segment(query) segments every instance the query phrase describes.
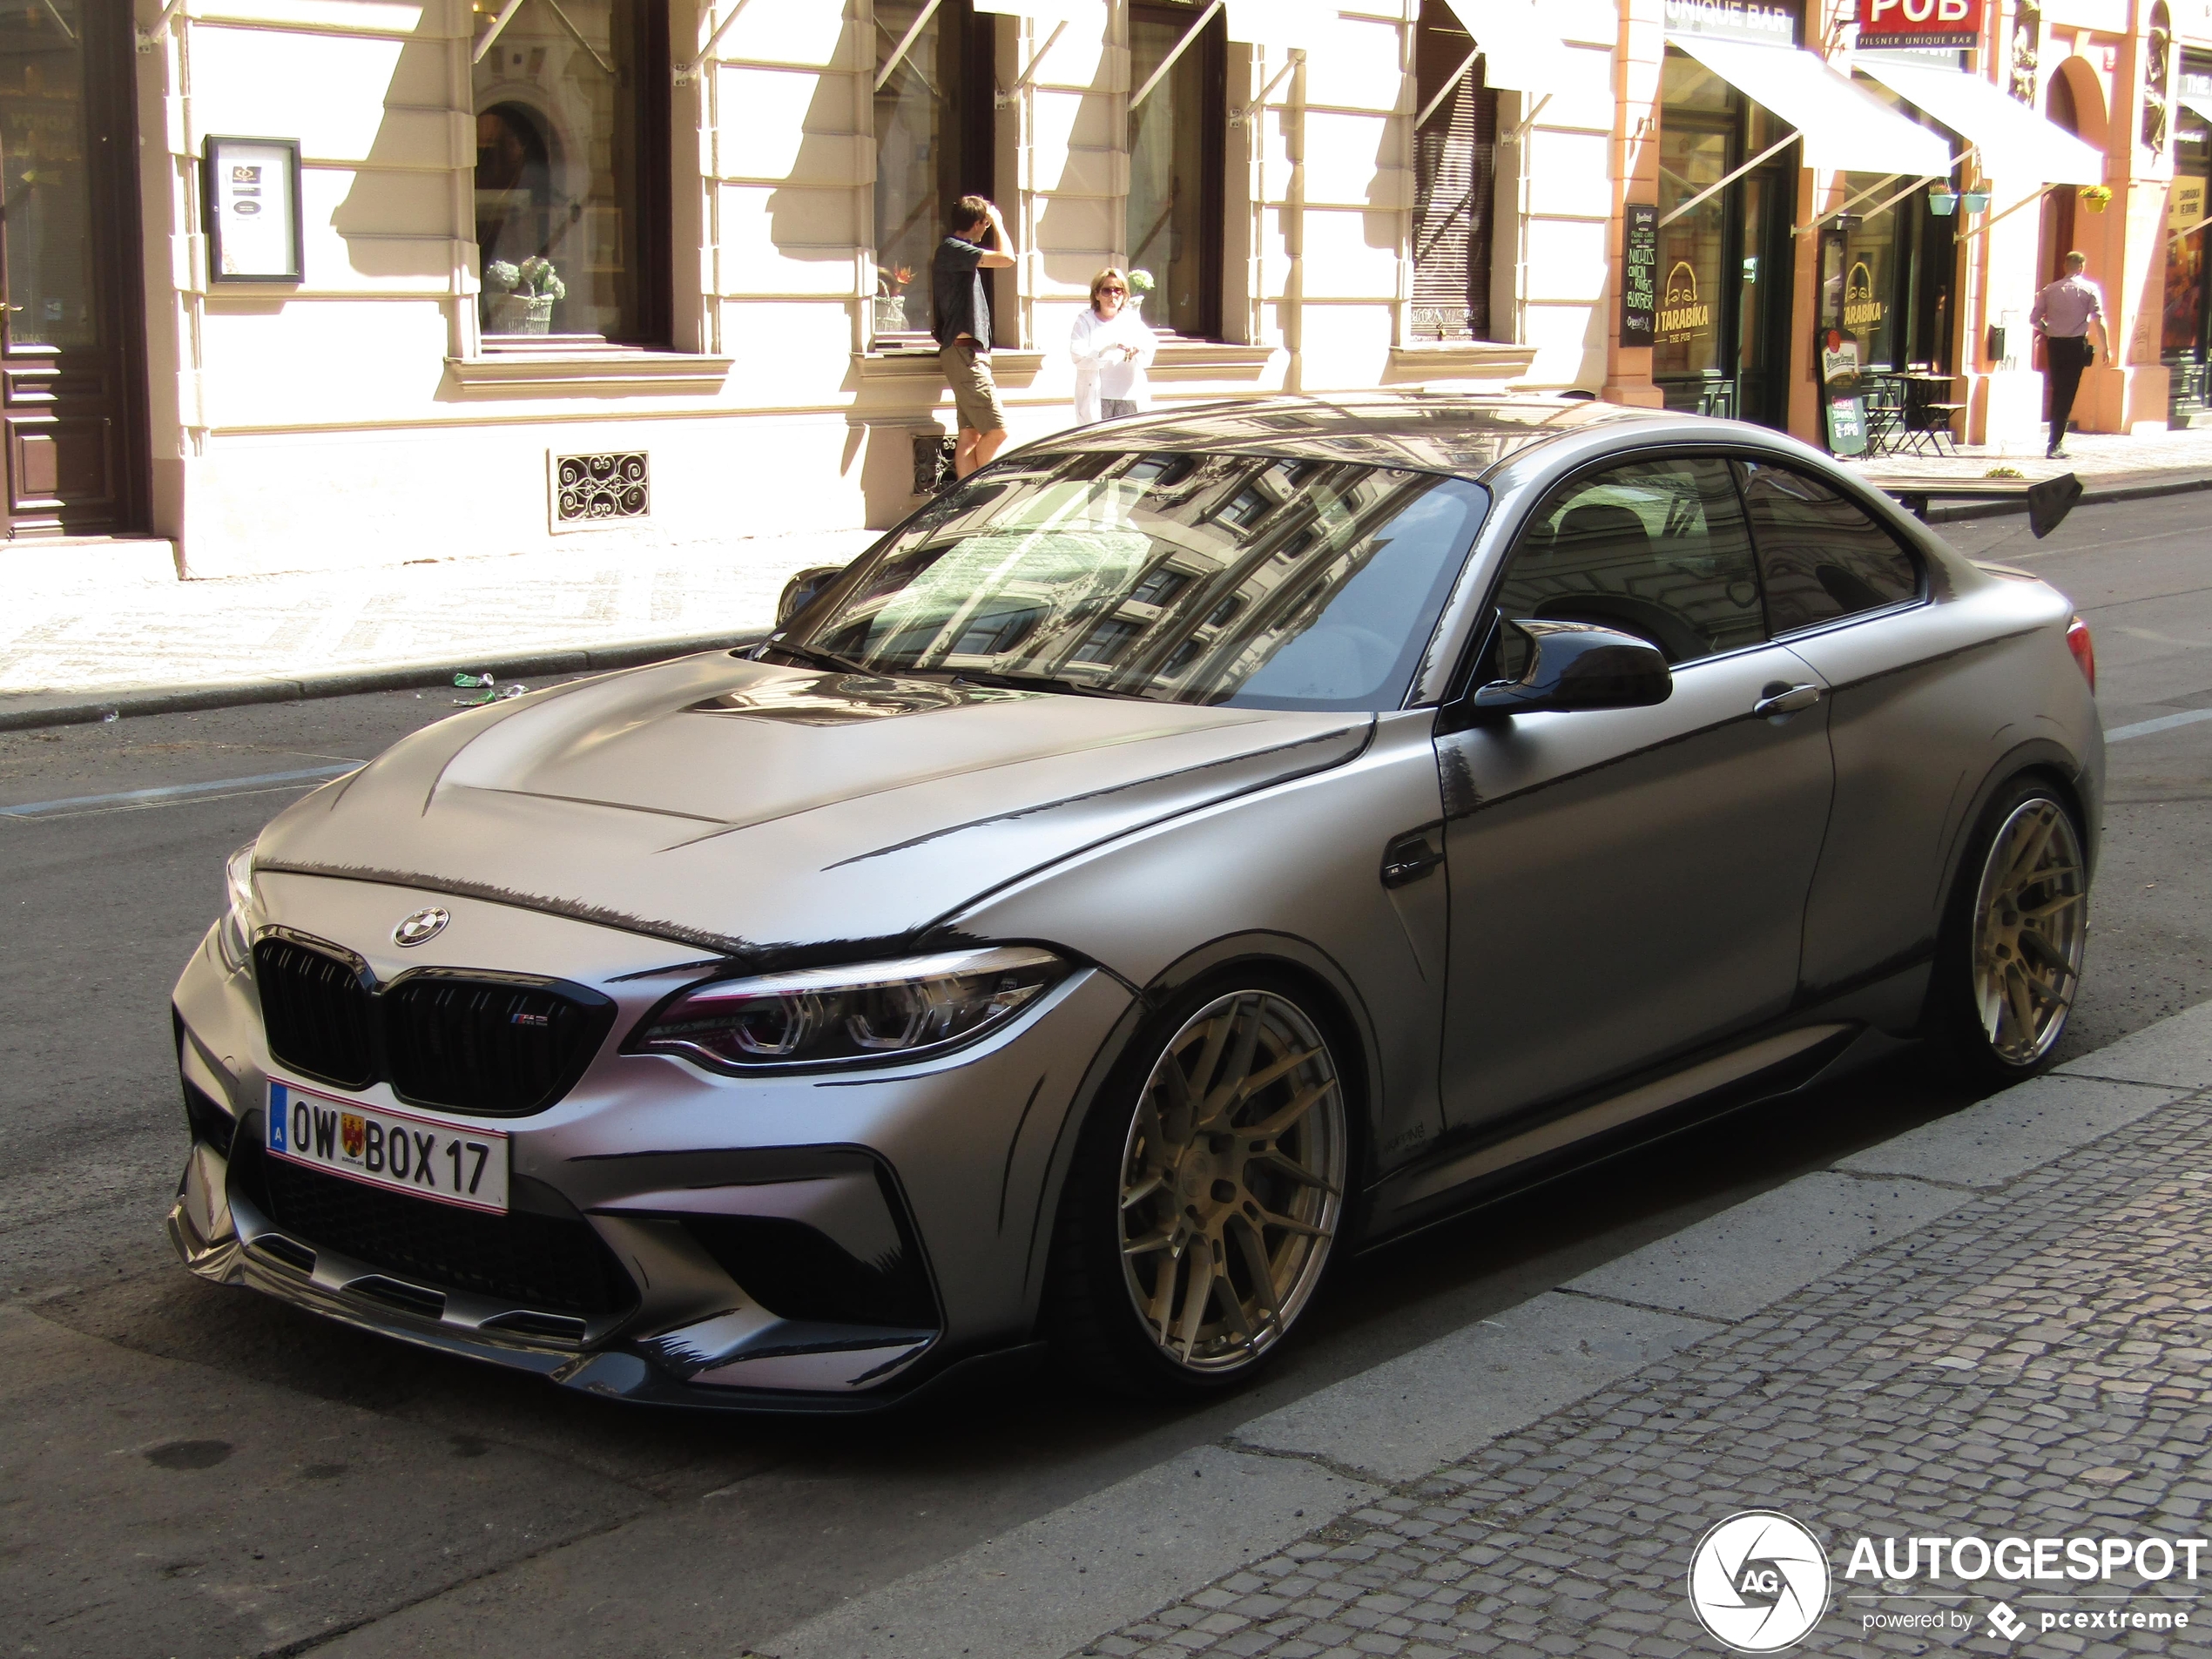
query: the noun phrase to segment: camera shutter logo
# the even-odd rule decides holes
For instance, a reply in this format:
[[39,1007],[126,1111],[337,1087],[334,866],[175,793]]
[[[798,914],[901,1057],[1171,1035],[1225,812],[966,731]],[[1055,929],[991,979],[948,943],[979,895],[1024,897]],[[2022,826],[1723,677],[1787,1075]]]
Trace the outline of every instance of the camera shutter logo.
[[1784,1514],[1752,1510],[1730,1516],[1707,1531],[1694,1550],[1687,1584],[1693,1609],[1709,1633],[1729,1648],[1746,1653],[1774,1653],[1792,1646],[1809,1635],[1827,1610],[1831,1589],[1831,1570],[1824,1545],[1810,1530]]
[[395,927],[392,936],[394,942],[402,947],[419,946],[435,937],[443,930],[450,920],[448,911],[440,907],[430,907],[413,913],[405,918]]

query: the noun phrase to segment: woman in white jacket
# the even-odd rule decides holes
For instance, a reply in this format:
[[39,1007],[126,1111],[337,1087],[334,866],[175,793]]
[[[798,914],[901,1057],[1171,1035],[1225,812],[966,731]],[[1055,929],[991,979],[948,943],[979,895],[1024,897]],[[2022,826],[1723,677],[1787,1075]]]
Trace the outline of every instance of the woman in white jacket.
[[1157,349],[1155,337],[1137,310],[1129,306],[1129,279],[1121,269],[1109,267],[1095,277],[1090,287],[1091,307],[1077,316],[1071,331],[1070,354],[1076,367],[1075,401],[1076,420],[1079,425],[1136,415],[1150,407],[1145,370]]

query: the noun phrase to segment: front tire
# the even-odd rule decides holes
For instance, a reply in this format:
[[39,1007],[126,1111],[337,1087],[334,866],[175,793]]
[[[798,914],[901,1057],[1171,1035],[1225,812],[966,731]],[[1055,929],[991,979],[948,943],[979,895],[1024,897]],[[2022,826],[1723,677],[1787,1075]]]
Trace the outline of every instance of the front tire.
[[1325,1028],[1288,989],[1257,979],[1186,993],[1141,1035],[1087,1120],[1061,1202],[1045,1322],[1063,1362],[1084,1379],[1123,1393],[1204,1394],[1242,1384],[1282,1342],[1312,1299],[1343,1228],[1351,1128],[1345,1090]]
[[1932,998],[1934,1033],[1971,1081],[1999,1088],[2033,1076],[2049,1066],[2078,995],[2087,931],[2087,871],[2079,825],[2062,796],[2040,779],[2016,779],[1987,807],[1959,875],[1939,943]]

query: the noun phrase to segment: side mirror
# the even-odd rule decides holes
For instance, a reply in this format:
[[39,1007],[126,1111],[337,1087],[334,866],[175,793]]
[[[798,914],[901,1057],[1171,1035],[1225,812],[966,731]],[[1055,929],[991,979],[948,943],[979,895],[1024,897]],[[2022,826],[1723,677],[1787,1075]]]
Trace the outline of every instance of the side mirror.
[[1528,664],[1519,680],[1500,680],[1480,687],[1470,699],[1474,711],[1496,714],[1642,707],[1665,702],[1672,692],[1671,674],[1663,655],[1650,644],[1634,636],[1587,624],[1525,619],[1503,623],[1527,637]]
[[847,567],[842,566],[819,566],[803,569],[788,580],[779,597],[775,617],[775,628],[781,629]]

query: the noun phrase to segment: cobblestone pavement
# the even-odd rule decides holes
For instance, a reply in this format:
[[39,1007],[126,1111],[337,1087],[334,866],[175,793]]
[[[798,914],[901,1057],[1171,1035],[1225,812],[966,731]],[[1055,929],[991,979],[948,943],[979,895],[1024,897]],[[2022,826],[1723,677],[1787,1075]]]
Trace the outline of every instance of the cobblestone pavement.
[[809,564],[845,563],[868,544],[879,532],[851,530],[744,540],[644,556],[596,549],[325,572],[179,582],[170,576],[118,580],[112,575],[30,583],[0,615],[0,693],[116,691],[134,687],[282,678],[435,661],[466,669],[476,658],[765,628],[791,573]]
[[1969,482],[1985,478],[1993,468],[2010,469],[2033,482],[2074,471],[2087,486],[2123,483],[2147,475],[2212,470],[2212,428],[2175,430],[2141,435],[2075,434],[2067,438],[2068,458],[2054,462],[2044,458],[2039,443],[2032,451],[2009,453],[1993,446],[1960,446],[1956,456],[1888,455],[1844,462],[1875,482],[1893,486],[1912,482]]
[[[1724,1651],[1695,1621],[1683,1587],[1695,1541],[1722,1518],[1747,1508],[1778,1508],[1824,1534],[1838,1577],[1831,1608],[1798,1652],[2212,1655],[2212,1552],[2202,1581],[2144,1585],[2124,1570],[2107,1585],[1979,1583],[1925,1600],[1930,1586],[1842,1577],[1856,1538],[1957,1537],[2205,1536],[2212,1381],[2212,1089],[2205,1089],[2016,1180],[1781,1301],[1480,1452],[1334,1521],[1290,1548],[1082,1649],[1101,1656],[1438,1659],[1453,1655],[1653,1655]],[[2085,1634],[2040,1629],[2042,1615],[2107,1610],[2128,1591],[2136,1610],[2189,1613],[2188,1631]],[[1867,1615],[1957,1610],[1969,1628],[1938,1634],[1865,1630]],[[2001,1597],[2027,1626],[2015,1643],[1993,1635],[1987,1618]]]

